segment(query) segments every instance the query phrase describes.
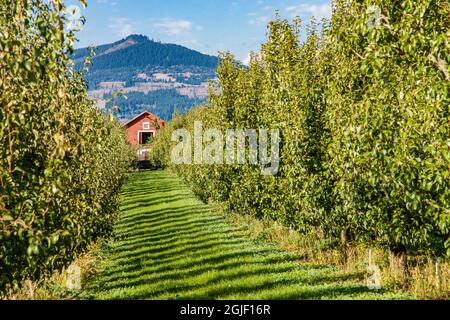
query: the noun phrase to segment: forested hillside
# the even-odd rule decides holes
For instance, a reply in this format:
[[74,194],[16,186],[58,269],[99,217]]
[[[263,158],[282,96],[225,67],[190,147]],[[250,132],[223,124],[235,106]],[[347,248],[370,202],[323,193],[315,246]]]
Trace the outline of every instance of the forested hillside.
[[[138,115],[146,111],[150,112],[165,120],[171,120],[174,113],[183,114],[191,110],[193,106],[204,104],[205,99],[200,97],[196,98],[191,98],[181,95],[174,89],[169,89],[167,90],[159,90],[146,94],[143,92],[133,92],[126,95],[126,99],[124,96],[118,96],[116,100],[112,94],[105,95],[105,99],[112,99],[106,103],[106,110],[113,110],[114,115],[121,121],[125,121],[131,117],[131,115]],[[119,106],[121,110],[114,110],[115,105]]]
[[[150,40],[148,37],[140,35],[131,35],[126,38],[112,44],[104,45],[94,49],[96,56],[93,60],[95,62],[92,68],[94,70],[124,68],[154,66],[168,67],[181,65],[188,66],[195,66],[215,69],[218,61],[217,57],[202,54],[202,53],[174,44],[167,44]],[[83,59],[89,55],[89,50],[85,48],[78,50],[75,54],[75,59]],[[119,46],[122,45],[122,48],[115,50],[110,50]]]
[[[106,44],[93,48],[94,55],[92,59],[92,64],[85,76],[92,96],[99,101],[101,106],[106,106],[106,110],[112,110],[113,104],[105,101],[116,91],[126,93],[128,99],[121,99],[121,112],[114,111],[116,116],[122,120],[130,119],[144,111],[149,111],[168,121],[171,117],[175,108],[181,112],[189,111],[193,106],[206,102],[208,80],[215,79],[215,71],[218,61],[217,57],[211,56],[174,44],[166,44],[154,41],[145,36],[139,35],[131,35],[112,44]],[[76,51],[73,55],[77,70],[81,68],[85,58],[89,57],[91,53],[90,48],[83,48]]]

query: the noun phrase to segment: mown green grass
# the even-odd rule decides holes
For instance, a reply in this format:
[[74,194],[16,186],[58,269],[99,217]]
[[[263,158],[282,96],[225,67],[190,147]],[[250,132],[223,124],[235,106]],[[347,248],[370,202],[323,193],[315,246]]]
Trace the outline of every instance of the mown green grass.
[[300,256],[278,250],[274,245],[260,240],[253,240],[245,235],[243,228],[231,225],[225,218],[195,198],[187,187],[183,186],[177,178],[163,171],[130,174],[129,178],[122,191],[121,220],[117,225],[115,239],[108,244],[103,253],[106,258],[101,263],[101,272],[87,284],[87,292],[93,299],[403,299],[409,296],[384,291],[374,292],[367,289],[360,281],[362,275],[345,273],[331,266],[321,266],[311,267],[300,265]]

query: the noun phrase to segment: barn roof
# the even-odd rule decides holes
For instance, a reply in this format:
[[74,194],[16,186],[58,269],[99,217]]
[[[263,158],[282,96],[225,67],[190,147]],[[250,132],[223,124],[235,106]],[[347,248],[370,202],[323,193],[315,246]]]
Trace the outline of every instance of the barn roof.
[[127,127],[137,120],[142,118],[146,116],[148,117],[149,116],[154,119],[158,121],[158,125],[160,121],[164,126],[164,124],[165,122],[155,115],[150,113],[151,112],[145,111],[143,112],[134,118],[125,123],[124,124],[125,127]]

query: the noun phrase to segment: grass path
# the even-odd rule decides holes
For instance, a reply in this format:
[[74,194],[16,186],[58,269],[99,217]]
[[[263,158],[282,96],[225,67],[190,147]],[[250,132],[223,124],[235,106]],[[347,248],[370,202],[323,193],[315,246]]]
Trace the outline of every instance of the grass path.
[[243,229],[229,224],[225,218],[213,212],[210,207],[197,200],[186,187],[181,184],[177,178],[163,171],[130,174],[129,179],[122,191],[121,221],[116,225],[116,238],[108,244],[103,253],[105,259],[101,263],[101,272],[87,285],[87,292],[95,299],[382,299],[405,298],[407,296],[386,292],[369,292],[364,285],[358,284],[357,275],[346,274],[330,266],[316,267],[303,266],[297,262],[300,257],[279,250],[273,245],[246,237]]

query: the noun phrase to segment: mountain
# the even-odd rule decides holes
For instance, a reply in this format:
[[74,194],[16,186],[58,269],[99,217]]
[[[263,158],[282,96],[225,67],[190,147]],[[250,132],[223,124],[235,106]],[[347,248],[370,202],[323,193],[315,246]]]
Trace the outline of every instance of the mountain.
[[[217,64],[217,57],[206,55],[179,45],[171,44],[165,44],[154,41],[145,36],[139,35],[132,35],[115,43],[100,46],[95,50],[97,55],[95,58],[94,70],[121,68],[155,66],[161,66],[168,67],[180,65],[195,66],[209,68],[215,68]],[[75,54],[75,59],[79,61],[89,55],[89,50],[85,48],[78,50]]]
[[[215,71],[218,63],[218,57],[203,54],[180,45],[160,43],[142,35],[131,35],[114,43],[102,45],[94,48],[95,55],[85,77],[88,82],[91,97],[98,99],[98,107],[108,109],[113,106],[113,102],[107,102],[113,95],[114,91],[119,91],[125,94],[127,98],[119,98],[116,102],[121,108],[121,112],[116,113],[117,117],[122,120],[130,119],[144,111],[149,111],[166,120],[170,120],[175,108],[181,113],[186,112],[195,105],[205,102],[207,95],[207,83],[216,77]],[[81,69],[90,52],[89,48],[80,48],[74,53],[73,58],[77,69]]]

